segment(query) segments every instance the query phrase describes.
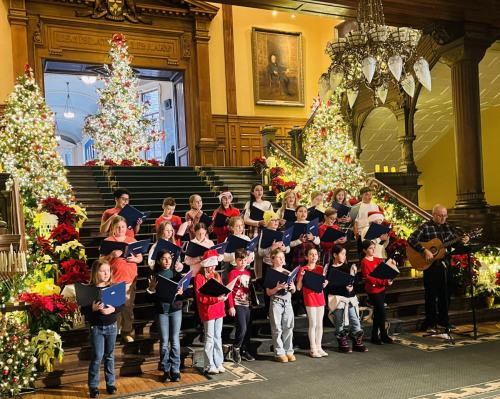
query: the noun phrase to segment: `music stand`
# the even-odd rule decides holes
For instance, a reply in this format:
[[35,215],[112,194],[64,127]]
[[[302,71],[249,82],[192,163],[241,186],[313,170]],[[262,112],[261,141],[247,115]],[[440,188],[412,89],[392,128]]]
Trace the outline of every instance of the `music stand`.
[[[473,245],[464,245],[457,248],[451,252],[450,256],[457,255],[467,255],[469,276],[471,283],[471,304],[473,323],[473,329],[468,331],[460,332],[453,332],[457,335],[468,336],[470,339],[470,333],[473,332],[474,334],[474,340],[477,340],[478,332],[476,320],[476,316],[474,296],[474,286],[472,270],[472,253],[476,253],[484,247],[484,244],[477,244]],[[491,334],[484,332],[480,332],[484,335],[491,335]]]

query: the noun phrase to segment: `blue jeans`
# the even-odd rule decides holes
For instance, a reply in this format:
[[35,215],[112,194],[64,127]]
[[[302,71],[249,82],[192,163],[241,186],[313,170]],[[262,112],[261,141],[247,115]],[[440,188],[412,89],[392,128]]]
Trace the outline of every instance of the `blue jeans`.
[[271,330],[275,355],[276,357],[283,356],[294,353],[293,346],[294,313],[290,299],[281,299],[273,296],[271,300],[270,314]]
[[223,356],[222,341],[221,336],[223,321],[223,317],[215,319],[204,322],[205,337],[204,360],[204,364],[206,368],[218,368],[222,365],[224,357]]
[[344,311],[348,311],[349,324],[349,328],[350,332],[355,333],[359,332],[361,329],[360,321],[356,312],[356,308],[350,305],[347,310],[345,309],[335,309],[333,313],[334,316],[336,332],[339,333],[344,330]]
[[108,386],[114,386],[115,382],[114,361],[114,351],[117,333],[117,322],[107,326],[90,326],[90,339],[92,354],[88,374],[88,384],[89,388],[98,388],[100,383],[100,365],[104,357],[104,372],[106,384]]
[[[181,352],[179,335],[182,321],[182,309],[171,313],[157,314],[156,317],[156,322],[158,326],[160,337],[160,362],[165,372],[169,372],[170,370],[175,373],[180,373],[180,352]],[[171,348],[169,352],[169,338],[171,343]]]

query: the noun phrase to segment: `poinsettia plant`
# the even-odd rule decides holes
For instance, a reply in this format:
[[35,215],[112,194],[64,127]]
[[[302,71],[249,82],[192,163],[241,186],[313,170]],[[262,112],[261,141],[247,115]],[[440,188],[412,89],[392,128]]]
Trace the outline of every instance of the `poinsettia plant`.
[[74,240],[79,240],[79,234],[73,226],[65,224],[61,224],[53,229],[50,237],[48,238],[55,240],[61,244]]
[[47,295],[46,296],[35,293],[21,293],[18,298],[20,301],[24,301],[31,304],[30,311],[32,316],[31,331],[32,333],[36,333],[42,330],[53,330],[58,332],[71,327],[65,319],[67,315],[73,315],[79,306],[76,304],[68,301],[62,296],[57,294]]
[[69,225],[76,224],[77,218],[75,208],[68,206],[61,201],[55,198],[49,197],[42,201],[41,211],[50,213],[57,216],[59,224],[65,224]]
[[[469,286],[471,283],[471,277],[469,271],[469,263],[467,254],[462,255],[453,255],[451,261],[453,277],[454,282],[461,286]],[[481,266],[480,262],[475,256],[471,256],[471,266],[472,281],[474,284],[477,282],[478,274],[478,270]]]
[[254,168],[259,175],[262,174],[263,170],[267,169],[268,167],[267,163],[265,158],[261,157],[256,157],[251,161]]
[[407,260],[407,255],[406,251],[409,245],[406,239],[397,237],[394,231],[389,232],[389,238],[390,242],[386,249],[387,257],[395,260],[399,265]]
[[111,166],[117,166],[117,165],[113,160],[107,159],[104,161],[104,165]]
[[66,262],[62,262],[60,266],[61,270],[63,274],[57,281],[57,285],[62,289],[67,285],[78,283],[88,283],[90,278],[90,274],[88,266],[85,262],[75,259]]
[[130,160],[122,160],[120,164],[122,166],[134,166],[134,162]]
[[148,163],[152,166],[160,166],[160,163],[155,159],[151,159],[147,160],[147,162]]
[[285,183],[283,179],[279,177],[276,177],[271,180],[271,185],[272,189],[275,193],[277,195],[281,192],[285,191],[284,187]]
[[[285,191],[290,189],[293,190],[297,187],[297,183],[294,181],[289,181],[284,183],[284,189]],[[300,198],[297,198],[297,200],[300,200]]]
[[89,160],[91,161],[87,161],[83,166],[96,166],[97,161],[95,160]]
[[274,167],[270,169],[270,177],[271,179],[285,175],[284,174],[284,169],[281,167]]

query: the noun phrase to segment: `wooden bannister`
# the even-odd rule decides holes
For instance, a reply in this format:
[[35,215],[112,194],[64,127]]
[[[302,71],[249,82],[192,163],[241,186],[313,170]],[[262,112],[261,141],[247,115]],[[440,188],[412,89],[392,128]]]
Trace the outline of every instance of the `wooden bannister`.
[[277,151],[286,158],[290,160],[296,167],[301,168],[301,169],[306,167],[305,166],[301,161],[296,158],[274,141],[269,141],[269,145]]

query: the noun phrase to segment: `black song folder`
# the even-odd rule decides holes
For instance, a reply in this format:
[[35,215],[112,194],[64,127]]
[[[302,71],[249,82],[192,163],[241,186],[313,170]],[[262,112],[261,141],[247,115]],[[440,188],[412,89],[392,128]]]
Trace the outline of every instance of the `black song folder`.
[[342,204],[340,204],[334,201],[331,205],[333,208],[337,210],[337,218],[339,219],[345,216],[349,215],[350,211],[351,211],[351,207],[346,206]]
[[353,285],[355,281],[355,276],[345,272],[341,271],[334,267],[330,265],[327,278],[330,286],[342,286],[344,287]]
[[331,243],[336,241],[342,238],[342,237],[346,237],[346,233],[340,230],[338,230],[332,227],[327,227],[329,228],[326,228],[322,237],[321,236],[321,241],[327,243]]
[[129,244],[125,242],[112,241],[106,240],[102,240],[101,243],[99,250],[99,254],[107,256],[108,255],[115,250],[120,250],[123,252],[122,253],[121,257],[125,257],[126,249]]
[[372,271],[369,275],[374,278],[379,279],[394,280],[400,273],[398,268],[394,265],[382,262]]
[[309,270],[305,269],[305,273],[303,277],[303,286],[317,293],[321,293],[323,290],[323,285],[326,279],[325,278],[322,274],[319,274]]
[[227,295],[233,291],[220,283],[216,280],[212,278],[211,278],[201,287],[200,287],[198,291],[207,296],[214,297],[218,297],[222,295]]

